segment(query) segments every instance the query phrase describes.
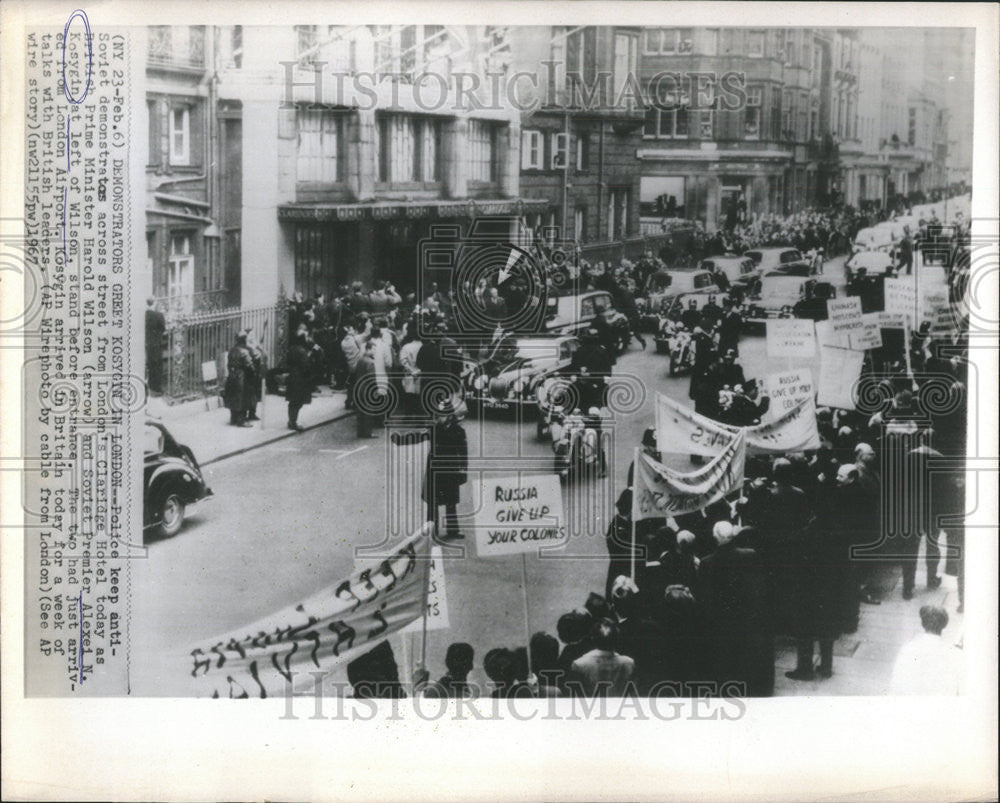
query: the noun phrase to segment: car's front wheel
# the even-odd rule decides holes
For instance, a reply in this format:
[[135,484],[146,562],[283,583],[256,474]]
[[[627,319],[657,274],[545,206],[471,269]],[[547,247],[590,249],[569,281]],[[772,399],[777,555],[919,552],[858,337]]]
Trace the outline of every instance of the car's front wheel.
[[163,537],[171,537],[177,534],[183,525],[185,514],[185,503],[178,493],[168,493],[160,505],[160,522],[159,529]]

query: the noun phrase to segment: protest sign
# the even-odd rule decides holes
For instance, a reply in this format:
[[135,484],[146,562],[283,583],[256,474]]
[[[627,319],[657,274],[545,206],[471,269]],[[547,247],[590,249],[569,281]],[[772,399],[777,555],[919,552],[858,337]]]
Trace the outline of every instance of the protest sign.
[[812,321],[801,319],[789,318],[769,320],[766,323],[766,346],[768,358],[812,358],[815,353],[815,337]]
[[519,475],[497,478],[484,478],[481,483],[482,495],[479,508],[474,516],[478,557],[499,557],[535,551],[543,547],[557,546],[565,541],[566,535],[561,482],[556,474],[542,475]]
[[828,320],[833,333],[850,333],[858,331],[862,328],[862,309],[860,297],[854,296],[842,297],[844,298],[829,299],[827,302]]
[[425,593],[433,523],[428,523],[388,554],[384,560],[331,584],[301,602],[230,633],[211,639],[191,650],[182,662],[197,696],[241,698],[281,696],[288,690],[312,689],[315,682],[309,672],[318,669],[326,670],[355,659],[416,620],[418,624],[426,603]]
[[825,346],[849,349],[850,343],[848,332],[835,332],[830,321],[826,320],[822,320],[815,323],[816,339],[821,350]]
[[820,348],[821,358],[817,405],[855,410],[855,390],[861,371],[864,359],[864,352],[824,346]]
[[885,300],[884,311],[888,313],[896,313],[905,316],[912,328],[917,306],[916,291],[915,284],[911,278],[894,278],[884,280],[884,294]]
[[880,316],[883,313],[873,312],[862,315],[862,327],[858,330],[849,332],[850,349],[863,351],[869,349],[881,348],[882,342]]
[[[426,608],[427,630],[439,630],[450,628],[445,581],[443,554],[441,546],[433,546],[430,555],[430,573],[428,581]],[[423,628],[423,618],[419,618],[402,630],[403,633],[421,632]]]
[[684,473],[669,468],[643,452],[637,452],[635,463],[633,521],[678,515],[699,511],[730,493],[742,489],[746,454],[744,433],[740,430],[731,440],[728,446],[706,466],[694,472]]
[[880,329],[903,329],[906,323],[906,318],[903,314],[891,312],[880,311],[876,313]]
[[921,321],[930,323],[932,332],[938,333],[949,332],[953,327],[952,313],[948,296],[948,289],[935,284],[921,286]]
[[815,392],[811,372],[807,367],[797,370],[768,374],[766,378],[766,392],[771,401],[769,410],[772,419],[780,418],[783,414],[799,405],[805,399],[813,400]]
[[783,412],[773,421],[746,428],[724,425],[698,413],[663,394],[657,393],[656,423],[658,448],[664,452],[714,457],[729,446],[738,433],[745,433],[747,454],[756,454],[801,451],[820,447],[815,417],[815,409],[811,398],[803,399],[793,408]]

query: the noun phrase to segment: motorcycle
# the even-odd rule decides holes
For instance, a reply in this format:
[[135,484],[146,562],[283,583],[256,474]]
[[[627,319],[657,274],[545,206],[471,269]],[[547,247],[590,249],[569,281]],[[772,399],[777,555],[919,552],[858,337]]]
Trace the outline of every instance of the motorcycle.
[[606,455],[602,438],[602,421],[611,416],[607,408],[599,405],[603,403],[603,381],[585,374],[554,378],[542,384],[537,391],[540,413],[536,432],[538,441],[550,437],[554,455],[553,470],[564,481],[577,474],[604,476],[606,472]]
[[673,377],[692,369],[695,361],[695,345],[691,333],[678,322],[668,320],[663,323],[659,334],[656,338],[656,347],[657,353],[668,354],[670,359],[669,375]]
[[562,481],[568,481],[571,476],[596,476],[600,478],[606,476],[607,462],[602,435],[602,420],[608,417],[606,409],[593,407],[584,415],[578,407],[568,414],[561,412],[554,413],[551,425],[552,445],[554,456],[553,469]]

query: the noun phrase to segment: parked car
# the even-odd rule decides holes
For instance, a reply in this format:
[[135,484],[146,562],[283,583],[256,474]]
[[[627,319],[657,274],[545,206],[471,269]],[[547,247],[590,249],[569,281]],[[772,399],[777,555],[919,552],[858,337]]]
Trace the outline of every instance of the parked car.
[[776,272],[791,276],[810,276],[813,271],[811,261],[795,248],[772,247],[748,250],[744,255],[752,260],[760,276]]
[[535,337],[514,339],[511,347],[499,361],[495,359],[469,360],[462,374],[468,405],[480,405],[487,410],[508,410],[537,407],[537,388],[546,378],[567,372],[580,343],[574,335],[563,335],[555,338]]
[[761,270],[750,256],[741,256],[734,254],[726,254],[721,256],[716,256],[702,260],[699,266],[700,269],[712,272],[720,269],[728,279],[732,286],[739,285],[749,288],[753,286],[761,275]]
[[144,531],[154,529],[163,537],[170,537],[179,532],[183,525],[188,507],[200,501],[212,497],[213,493],[206,483],[199,464],[190,448],[177,442],[162,423],[146,419],[144,430]]
[[623,351],[627,346],[630,338],[628,321],[622,313],[615,309],[612,295],[605,291],[592,291],[576,295],[561,296],[557,298],[549,313],[545,326],[546,332],[551,335],[578,335],[587,329],[598,315],[602,315],[618,339],[618,350]]

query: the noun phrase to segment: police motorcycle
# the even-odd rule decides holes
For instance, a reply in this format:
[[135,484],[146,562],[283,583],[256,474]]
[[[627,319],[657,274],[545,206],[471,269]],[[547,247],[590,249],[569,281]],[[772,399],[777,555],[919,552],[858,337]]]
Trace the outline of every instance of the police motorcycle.
[[602,377],[591,375],[586,367],[581,367],[579,373],[550,378],[539,386],[537,393],[540,414],[537,426],[537,436],[540,441],[550,437],[554,455],[553,470],[563,482],[576,475],[606,476],[607,459],[601,434],[604,421],[611,418],[603,397],[606,385]]
[[695,345],[692,333],[683,324],[679,319],[671,318],[666,318],[662,322],[658,333],[655,338],[656,349],[657,353],[670,355],[669,376],[675,376],[692,369],[695,361]]

